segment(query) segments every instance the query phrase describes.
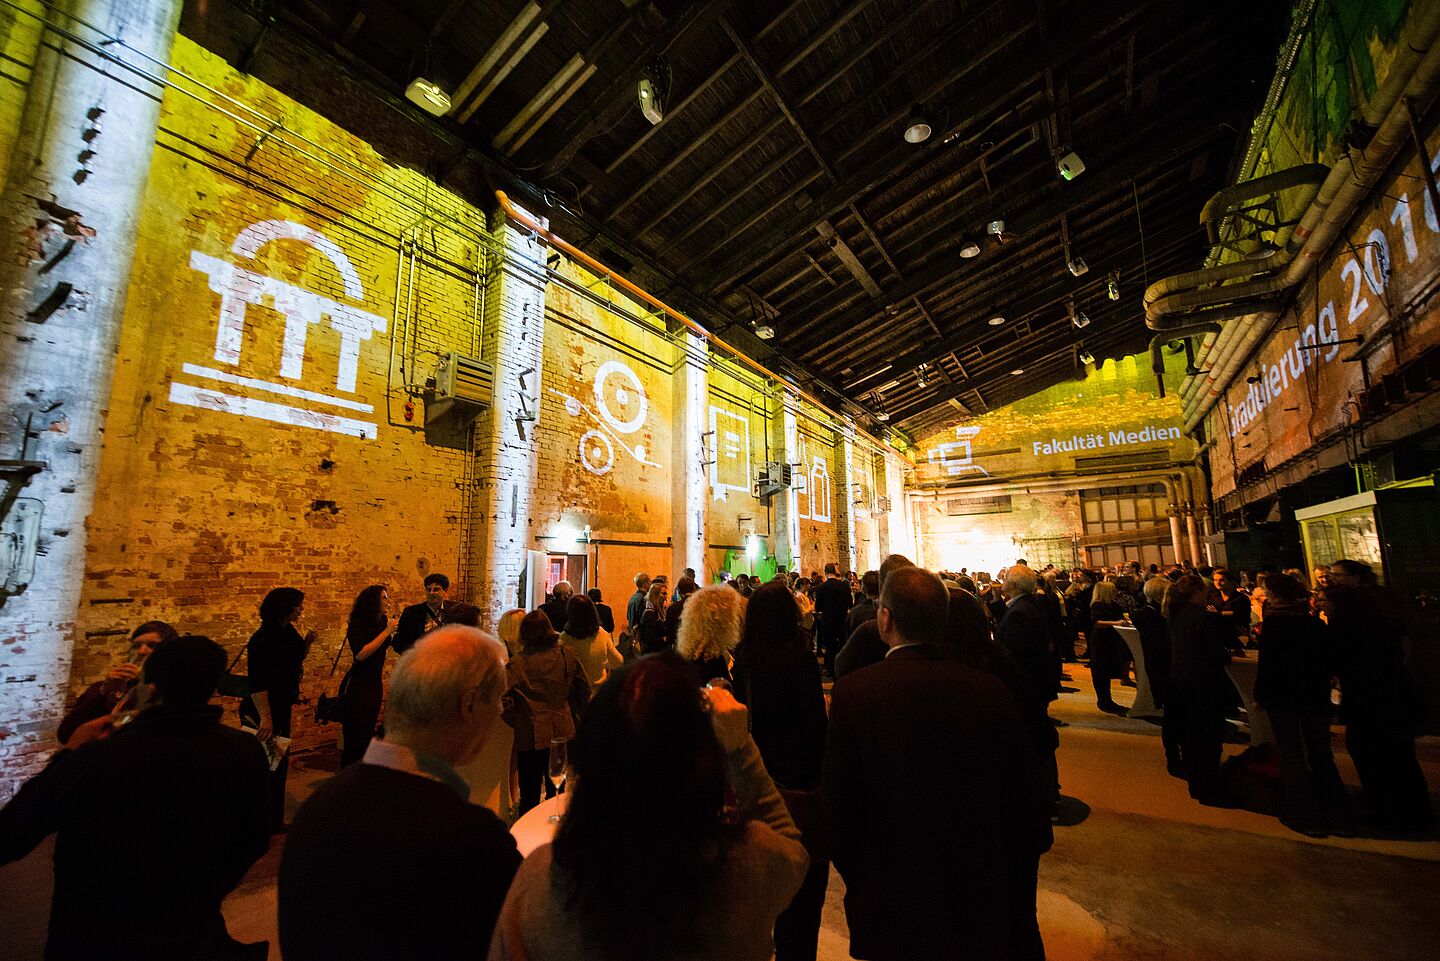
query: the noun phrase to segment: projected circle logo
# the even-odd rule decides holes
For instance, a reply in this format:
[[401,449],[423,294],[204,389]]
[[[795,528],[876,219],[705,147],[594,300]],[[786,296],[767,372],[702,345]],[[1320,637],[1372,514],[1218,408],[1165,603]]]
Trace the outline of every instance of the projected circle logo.
[[613,470],[617,446],[636,461],[646,466],[659,467],[663,466],[648,459],[645,444],[627,442],[626,438],[642,430],[649,414],[649,400],[643,385],[635,371],[621,361],[611,360],[599,365],[592,385],[593,407],[577,397],[551,388],[552,392],[564,399],[567,413],[573,417],[587,417],[595,424],[580,435],[577,450],[581,465],[592,474],[602,476]]

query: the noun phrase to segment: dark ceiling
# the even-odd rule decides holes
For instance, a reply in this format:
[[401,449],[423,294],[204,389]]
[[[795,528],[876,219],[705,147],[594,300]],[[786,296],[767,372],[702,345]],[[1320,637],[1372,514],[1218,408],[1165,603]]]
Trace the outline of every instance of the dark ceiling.
[[[1100,359],[1136,352],[1147,342],[1139,296],[1148,280],[1198,266],[1206,251],[1197,216],[1206,198],[1225,183],[1270,79],[1289,16],[1285,4],[1247,0],[831,0],[639,3],[635,0],[292,0],[270,10],[278,29],[318,41],[395,94],[419,74],[458,94],[443,122],[500,169],[500,177],[549,209],[570,240],[637,276],[706,325],[759,351],[777,350],[782,368],[817,391],[829,391],[911,433],[999,406],[1077,374],[1082,348]],[[654,127],[640,114],[635,84],[658,60],[669,68],[670,88],[665,118]],[[902,139],[914,103],[935,131],[920,145]],[[1056,160],[1073,149],[1086,171],[1068,183],[1057,174]],[[764,348],[742,332],[760,322],[777,334]],[[1065,239],[1089,272],[1072,277],[1064,252]],[[1079,330],[1070,321],[1070,302],[1092,322]],[[997,218],[1007,225],[998,239],[985,230]],[[1118,280],[1119,301],[1106,296],[1110,279]]]

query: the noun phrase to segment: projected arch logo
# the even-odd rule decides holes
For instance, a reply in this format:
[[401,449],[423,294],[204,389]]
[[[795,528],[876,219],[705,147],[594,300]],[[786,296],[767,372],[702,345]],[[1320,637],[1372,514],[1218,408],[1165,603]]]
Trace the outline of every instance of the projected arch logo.
[[[190,267],[207,276],[209,289],[220,296],[213,359],[218,366],[184,363],[182,372],[190,382],[172,381],[169,397],[171,402],[232,415],[371,439],[377,434],[377,423],[334,411],[374,414],[374,406],[354,398],[356,390],[361,344],[387,328],[386,319],[359,307],[366,295],[357,271],[341,247],[313,228],[288,220],[267,220],[248,226],[238,234],[229,250],[235,261],[222,260],[199,251],[191,251]],[[250,269],[257,255],[267,244],[284,241],[297,242],[315,249],[338,272],[347,304]],[[244,351],[249,307],[265,307],[284,316],[278,380],[266,379],[262,365]],[[332,393],[304,387],[306,342],[312,326],[327,326],[340,336],[340,346]],[[231,392],[235,386],[247,390],[244,395]]]

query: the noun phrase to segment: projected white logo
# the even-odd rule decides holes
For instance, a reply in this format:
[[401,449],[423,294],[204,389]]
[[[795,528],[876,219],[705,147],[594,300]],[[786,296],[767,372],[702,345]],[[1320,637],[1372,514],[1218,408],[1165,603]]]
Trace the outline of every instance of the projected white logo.
[[642,444],[628,444],[621,435],[631,435],[642,429],[648,414],[648,398],[638,377],[633,370],[622,362],[611,360],[600,364],[593,385],[594,409],[576,397],[552,388],[548,390],[564,399],[567,412],[574,418],[587,414],[596,426],[581,435],[578,446],[579,459],[585,469],[598,476],[606,475],[614,466],[616,444],[640,464],[653,467],[663,466],[646,458],[647,451]]
[[824,523],[831,522],[832,485],[828,465],[823,453],[810,456],[808,443],[805,437],[801,436],[798,443],[798,457],[801,483],[797,486],[796,513],[801,517]]
[[747,496],[750,492],[751,466],[750,432],[748,418],[710,404],[709,409],[710,435],[716,440],[712,477],[713,499],[722,501],[727,499],[729,492],[736,492]]
[[[252,305],[268,307],[285,316],[279,376],[297,381],[302,380],[308,327],[326,322],[340,335],[341,343],[334,389],[347,393],[355,393],[361,344],[375,333],[384,333],[388,322],[382,317],[194,250],[189,265],[208,277],[209,288],[221,296],[213,360],[230,367],[241,367],[247,308]],[[170,393],[171,402],[237,415],[373,439],[378,429],[375,423],[295,405],[235,395],[209,387],[173,382]],[[241,231],[229,249],[235,257],[253,260],[261,248],[272,241],[293,240],[309,245],[324,255],[340,274],[347,299],[363,302],[365,290],[355,269],[342,249],[316,230],[293,221],[271,220],[254,224]],[[374,406],[354,400],[187,362],[182,369],[185,375],[320,405],[371,414]]]
[[937,445],[928,452],[928,460],[953,476],[958,476],[972,470],[989,477],[988,471],[973,462],[973,454],[972,441],[982,428],[978,426],[958,426],[954,428],[956,440]]

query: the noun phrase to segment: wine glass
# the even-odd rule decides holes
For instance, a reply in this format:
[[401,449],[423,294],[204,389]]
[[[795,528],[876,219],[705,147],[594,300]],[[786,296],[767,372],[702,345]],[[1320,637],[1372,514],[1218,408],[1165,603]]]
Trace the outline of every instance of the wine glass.
[[549,752],[548,776],[556,791],[556,811],[546,819],[551,823],[558,823],[562,818],[559,810],[560,799],[567,776],[567,739],[561,738],[551,740]]

